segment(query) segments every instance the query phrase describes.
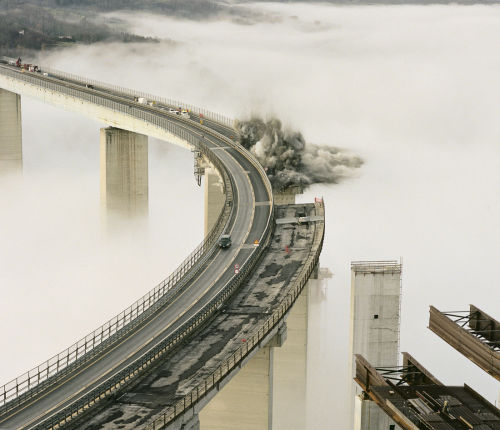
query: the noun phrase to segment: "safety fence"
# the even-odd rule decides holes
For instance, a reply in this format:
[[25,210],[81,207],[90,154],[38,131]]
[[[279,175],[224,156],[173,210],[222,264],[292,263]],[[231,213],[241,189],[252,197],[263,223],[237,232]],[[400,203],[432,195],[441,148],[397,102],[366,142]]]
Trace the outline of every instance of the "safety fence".
[[[227,170],[221,162],[200,138],[199,132],[213,136],[243,154],[252,164],[262,178],[269,196],[270,209],[266,227],[260,239],[261,246],[256,249],[242,267],[239,274],[234,276],[212,300],[174,332],[126,368],[106,380],[93,390],[45,421],[35,428],[59,428],[60,424],[65,422],[128,383],[145,368],[158,359],[210,317],[241,284],[254,266],[270,240],[274,223],[274,209],[271,185],[264,170],[256,158],[238,144],[213,130],[189,120],[177,117],[173,120],[153,107],[143,106],[135,102],[126,101],[115,95],[106,95],[88,88],[77,88],[73,85],[38,73],[23,72],[0,66],[0,73],[14,79],[23,81],[41,88],[45,88],[137,118],[182,138],[190,143],[212,162],[223,174],[226,193],[226,203],[215,226],[206,238],[174,273],[133,305],[113,319],[60,354],[0,388],[0,405],[4,411],[17,406],[29,397],[33,397],[75,369],[99,354],[118,339],[127,335],[143,321],[152,315],[177,293],[194,276],[193,265],[198,264],[200,268],[208,258],[206,251],[210,249],[229,221],[232,210],[232,188]],[[119,89],[126,97],[137,93]],[[192,276],[187,277],[188,271]]]
[[[233,119],[218,113],[199,107],[195,105],[174,99],[168,98],[164,98],[140,91],[134,90],[88,78],[65,72],[49,67],[44,67],[40,68],[40,73],[45,73],[49,76],[54,76],[68,81],[94,87],[96,89],[109,91],[115,94],[121,94],[130,97],[143,98],[150,102],[155,102],[173,108],[178,108],[185,109],[211,120],[232,128],[233,124]],[[13,62],[15,63],[15,59],[3,56],[0,59],[6,63]]]
[[[271,208],[267,223],[268,227],[261,236],[260,244],[242,266],[240,272],[232,277],[216,295],[193,316],[167,337],[159,342],[131,364],[99,384],[96,388],[82,396],[60,411],[49,417],[42,422],[31,428],[31,430],[39,430],[58,429],[101,401],[106,398],[129,385],[137,376],[164,356],[214,315],[224,304],[227,300],[241,285],[252,271],[262,255],[269,245],[272,238],[274,222],[274,211],[271,193]],[[287,301],[289,309],[298,294],[293,293]],[[174,417],[182,413],[177,404],[174,408]],[[207,385],[207,391],[221,378],[213,380],[211,385]],[[166,413],[161,416],[161,422],[169,422],[166,417]],[[303,276],[308,278],[314,266],[311,270],[307,270]],[[191,403],[187,402],[185,407],[188,408]],[[270,184],[266,184],[266,188],[270,189]],[[259,332],[260,339],[264,336]],[[221,373],[221,377],[227,373]],[[281,316],[285,315],[282,311]],[[200,396],[204,395],[200,392]]]
[[62,86],[48,80],[40,80],[35,74],[27,72],[21,73],[0,67],[0,73],[17,79],[89,101],[142,119],[174,134],[189,142],[219,171],[223,179],[225,194],[225,203],[214,226],[205,238],[171,275],[122,312],[65,350],[20,376],[0,387],[0,414],[12,409],[38,394],[76,369],[101,353],[117,341],[128,335],[182,290],[197,273],[195,265],[200,269],[211,255],[210,250],[215,250],[215,242],[226,228],[233,208],[233,188],[227,170],[219,158],[196,135],[187,131],[185,127],[173,124],[166,118],[162,118],[136,108],[132,108],[99,96],[83,93],[73,88]]
[[[291,290],[273,313],[251,337],[247,338],[245,342],[231,355],[219,365],[217,369],[186,395],[172,406],[168,408],[147,424],[144,430],[156,430],[161,429],[171,423],[178,417],[183,414],[216,387],[219,382],[234,369],[241,366],[242,360],[251,353],[253,349],[260,345],[261,341],[279,324],[292,306],[304,287],[313,271],[318,263],[324,238],[324,222],[317,224],[314,240],[308,257],[302,266],[300,272],[291,288]],[[322,202],[316,204],[317,211],[324,215],[324,207]]]

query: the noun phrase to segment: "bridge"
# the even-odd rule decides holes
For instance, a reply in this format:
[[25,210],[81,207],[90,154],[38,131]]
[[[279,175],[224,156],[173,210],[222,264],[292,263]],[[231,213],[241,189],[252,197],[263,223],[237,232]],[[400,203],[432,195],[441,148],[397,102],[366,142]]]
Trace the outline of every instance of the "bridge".
[[[129,408],[135,402],[135,419],[127,420],[129,428],[199,428],[199,412],[217,392],[255,355],[267,345],[282,342],[285,336],[284,322],[318,262],[324,234],[323,204],[275,206],[273,191],[263,168],[254,157],[239,144],[230,120],[220,115],[177,102],[44,68],[37,72],[17,67],[5,57],[0,63],[0,89],[15,102],[8,109],[15,110],[21,95],[28,95],[63,108],[79,112],[118,129],[151,136],[192,149],[216,170],[222,179],[223,195],[220,210],[210,223],[203,241],[170,276],[121,313],[65,350],[0,388],[0,428],[44,429],[67,428],[88,428],[91,421],[97,429],[104,423],[111,423],[115,408]],[[198,358],[188,365],[169,370],[171,382],[158,385],[154,378],[163,366],[186,362],[186,356],[198,350]],[[222,233],[231,233],[233,245],[224,251],[218,248],[217,241]],[[145,392],[154,392],[161,400],[147,402],[137,394],[138,386]],[[20,116],[14,112],[11,121],[13,135],[19,128]],[[179,116],[172,108],[182,106],[190,112]],[[218,338],[218,342],[210,342],[210,336]]]

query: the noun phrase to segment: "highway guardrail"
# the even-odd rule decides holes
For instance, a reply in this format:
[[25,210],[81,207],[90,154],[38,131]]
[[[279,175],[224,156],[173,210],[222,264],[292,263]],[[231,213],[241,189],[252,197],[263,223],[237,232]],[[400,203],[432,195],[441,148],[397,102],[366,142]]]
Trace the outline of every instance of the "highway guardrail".
[[[127,335],[146,320],[172,298],[195,275],[195,271],[190,272],[195,265],[201,266],[209,256],[220,234],[225,230],[232,211],[233,189],[227,170],[219,158],[198,139],[183,128],[170,123],[167,118],[155,118],[155,124],[191,143],[198,151],[212,163],[222,176],[225,190],[225,203],[214,226],[205,238],[177,268],[171,275],[122,312],[65,350],[20,376],[0,387],[0,414],[7,412],[44,391],[47,387],[60,380],[74,370],[100,354],[116,341]],[[31,83],[39,84],[39,79],[31,73],[22,73],[0,67],[0,73]],[[119,109],[145,120],[153,120],[154,115],[135,108]],[[103,97],[83,93],[85,99],[97,104],[102,101],[102,105],[109,105]],[[78,92],[62,86],[59,91],[76,96]],[[52,82],[45,80],[43,86],[57,90]],[[118,106],[117,102],[112,102],[113,108]]]
[[[135,376],[192,332],[217,311],[232,293],[236,290],[255,264],[271,239],[274,215],[273,197],[271,185],[264,170],[256,158],[240,145],[208,127],[183,118],[176,118],[175,123],[162,112],[155,111],[154,107],[142,106],[131,101],[117,100],[117,97],[102,95],[90,89],[78,88],[57,81],[57,76],[45,76],[35,73],[18,71],[0,66],[0,73],[15,79],[75,97],[143,120],[178,136],[194,145],[198,149],[217,166],[223,163],[187,127],[194,128],[206,134],[212,135],[238,151],[246,157],[258,171],[262,178],[269,196],[270,210],[266,226],[260,241],[261,245],[243,266],[239,274],[234,276],[219,293],[196,314],[166,339],[151,349],[130,366],[111,377],[98,387],[43,423],[40,428],[57,428],[61,422],[65,422],[132,380]],[[177,283],[200,259],[204,250],[211,246],[220,234],[222,218],[229,219],[228,211],[232,209],[232,204],[226,204],[214,229],[207,237],[172,275],[139,300],[136,307],[132,306],[104,325],[105,329],[100,328],[84,338],[63,352],[0,388],[0,406],[6,410],[14,408],[20,404],[14,399],[21,399],[22,394],[32,393],[33,397],[67,374],[60,371],[62,367],[69,369],[71,365],[80,364],[86,356],[90,359],[100,353],[96,348],[96,341],[101,344],[112,336],[127,335],[133,321],[139,321],[138,317],[150,309],[154,313],[161,305],[161,301],[176,283],[169,284],[168,280],[175,279]],[[225,180],[227,203],[232,191],[229,182]],[[121,88],[120,93],[125,95],[138,94]],[[223,171],[227,175],[224,166],[220,166]],[[94,350],[97,354],[89,355]],[[72,76],[72,81],[78,77]]]

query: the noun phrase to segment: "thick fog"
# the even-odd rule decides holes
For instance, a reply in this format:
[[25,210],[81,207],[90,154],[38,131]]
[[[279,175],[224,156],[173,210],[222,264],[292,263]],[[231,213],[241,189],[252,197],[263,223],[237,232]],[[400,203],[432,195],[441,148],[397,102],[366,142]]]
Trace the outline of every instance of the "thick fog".
[[[140,218],[124,219],[106,215],[100,200],[100,128],[105,125],[27,98],[23,98],[23,175],[1,175],[2,210],[0,216],[0,284],[2,288],[1,305],[1,334],[5,342],[0,377],[3,383],[59,352],[124,309],[169,275],[182,260],[193,250],[203,237],[203,190],[196,185],[193,173],[193,156],[188,150],[149,138],[149,213],[147,220]],[[187,214],[191,215],[190,235],[180,228]]]
[[[497,401],[499,384],[427,329],[429,304],[441,310],[466,310],[470,302],[499,318],[500,239],[499,150],[500,59],[498,52],[500,7],[493,6],[338,6],[266,3],[249,6],[274,18],[250,26],[224,21],[194,22],[147,15],[116,14],[133,33],[176,41],[147,45],[102,44],[40,54],[40,62],[60,69],[194,103],[239,118],[279,118],[285,126],[301,132],[308,143],[348,149],[364,161],[356,176],[334,185],[312,185],[299,200],[306,202],[323,195],[326,206],[326,237],[320,265],[333,273],[315,293],[311,311],[308,377],[308,429],[327,427],[335,415],[337,428],[349,428],[347,412],[350,262],[354,260],[403,258],[401,350],[410,352],[444,383],[460,385],[467,383],[493,402]],[[202,190],[195,186],[190,152],[156,142],[150,152],[150,217],[147,229],[125,223],[121,237],[103,235],[99,207],[99,124],[23,98],[24,179],[3,178],[0,183],[2,197],[0,273],[3,351],[0,379],[5,381],[61,349],[121,310],[160,280],[202,239]]]

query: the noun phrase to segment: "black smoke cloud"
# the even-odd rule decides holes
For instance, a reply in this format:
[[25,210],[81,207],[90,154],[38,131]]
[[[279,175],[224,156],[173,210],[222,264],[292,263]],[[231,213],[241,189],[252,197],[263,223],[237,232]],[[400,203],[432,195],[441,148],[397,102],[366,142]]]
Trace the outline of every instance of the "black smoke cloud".
[[352,175],[363,163],[362,159],[331,146],[306,143],[304,138],[300,132],[283,129],[281,122],[275,118],[265,121],[259,118],[253,118],[245,121],[237,121],[236,126],[240,134],[240,143],[247,149],[255,155],[266,171],[274,189],[279,191],[292,186],[298,186],[304,189],[313,184],[334,184]]

